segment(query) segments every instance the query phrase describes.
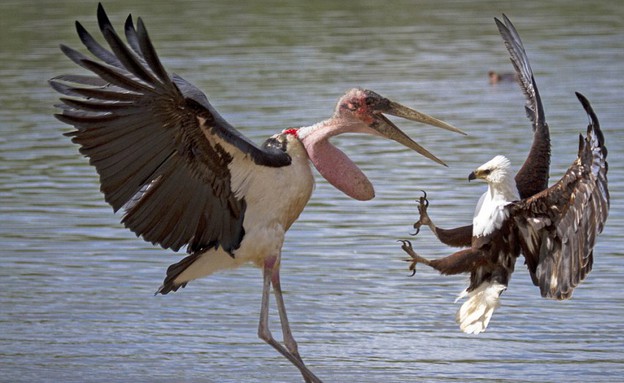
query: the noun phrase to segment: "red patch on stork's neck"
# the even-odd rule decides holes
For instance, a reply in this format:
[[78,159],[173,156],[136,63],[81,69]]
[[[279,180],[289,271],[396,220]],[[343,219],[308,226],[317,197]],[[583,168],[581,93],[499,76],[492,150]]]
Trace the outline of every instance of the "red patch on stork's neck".
[[290,128],[282,131],[282,134],[291,135],[295,135],[293,136],[298,137],[298,129],[294,128]]

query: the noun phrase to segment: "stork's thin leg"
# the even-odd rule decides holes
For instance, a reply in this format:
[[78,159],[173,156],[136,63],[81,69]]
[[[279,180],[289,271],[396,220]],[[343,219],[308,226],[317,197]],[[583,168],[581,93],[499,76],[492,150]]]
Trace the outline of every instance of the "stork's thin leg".
[[291,353],[302,361],[298,351],[298,346],[291,332],[282,293],[279,270],[279,269],[273,271],[272,284],[281,324],[283,336],[283,340],[286,347]]
[[[258,333],[259,337],[274,348],[299,369],[306,383],[322,383],[322,381],[317,377],[306,367],[298,353],[297,349],[297,345],[290,331],[283,300],[279,279],[279,265],[276,265],[277,256],[266,260],[265,261],[263,272],[263,285],[262,300]],[[274,339],[270,330],[268,320],[270,289],[272,282],[274,285],[275,292],[285,343],[288,349]]]

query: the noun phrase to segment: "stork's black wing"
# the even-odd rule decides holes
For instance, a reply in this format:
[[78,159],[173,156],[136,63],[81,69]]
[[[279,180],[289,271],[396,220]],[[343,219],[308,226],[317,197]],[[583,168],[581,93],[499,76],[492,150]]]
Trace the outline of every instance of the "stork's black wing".
[[609,210],[609,195],[607,178],[608,164],[606,160],[607,151],[597,117],[586,98],[577,92],[579,99],[590,119],[586,137],[580,135],[578,157],[560,181],[548,189],[530,198],[509,205],[510,215],[514,220],[517,227],[523,253],[534,283],[540,287],[542,296],[559,299],[566,299],[570,297],[574,289],[591,270],[593,261],[593,250],[597,235],[602,232]]
[[123,207],[125,212],[122,222],[132,231],[146,240],[177,251],[186,244],[189,252],[220,246],[230,253],[238,247],[244,233],[242,225],[246,205],[243,197],[235,195],[236,190],[232,190],[230,168],[244,164],[280,167],[290,164],[290,157],[282,151],[268,147],[260,149],[244,137],[217,113],[201,91],[178,76],[169,76],[159,60],[142,21],[138,18],[136,29],[130,15],[125,24],[126,43],[117,35],[100,3],[97,12],[99,27],[111,50],[104,48],[76,21],[76,28],[81,41],[96,58],[90,58],[62,44],[61,49],[70,59],[97,76],[71,75],[58,76],[50,81],[51,87],[68,97],[62,97],[58,119],[75,127],[75,131],[67,133],[98,172],[105,199],[116,211]]
[[545,120],[544,111],[540,96],[527,55],[519,35],[512,23],[507,17],[503,15],[504,24],[495,18],[496,24],[508,50],[512,64],[517,74],[518,81],[527,101],[525,107],[528,118],[531,120],[534,134],[531,148],[527,158],[515,178],[520,197],[527,198],[547,188],[548,186],[550,158],[550,143],[549,128]]

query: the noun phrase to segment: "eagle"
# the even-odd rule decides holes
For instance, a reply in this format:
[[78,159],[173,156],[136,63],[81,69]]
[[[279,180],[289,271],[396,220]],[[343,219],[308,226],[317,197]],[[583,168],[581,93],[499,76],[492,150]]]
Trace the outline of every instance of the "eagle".
[[486,329],[494,311],[499,305],[499,296],[506,290],[517,259],[522,253],[533,283],[540,288],[542,297],[563,300],[571,297],[574,289],[591,272],[593,261],[593,250],[597,237],[602,231],[608,216],[609,205],[607,149],[597,116],[588,100],[580,93],[575,93],[590,120],[585,135],[579,134],[578,156],[559,181],[548,188],[550,153],[550,138],[538,89],[521,40],[513,24],[503,15],[504,23],[494,18],[507,48],[527,100],[526,110],[534,131],[533,143],[527,159],[515,177],[510,162],[505,156],[498,155],[472,172],[467,179],[486,181],[488,188],[478,201],[471,225],[450,229],[438,228],[427,214],[428,203],[426,192],[419,202],[420,219],[414,225],[417,235],[422,225],[428,226],[442,243],[462,249],[444,258],[430,260],[417,254],[408,240],[402,240],[402,249],[411,256],[410,270],[415,272],[417,263],[428,265],[445,275],[470,273],[470,285],[461,293],[458,299],[466,298],[455,317],[462,331],[475,335]]

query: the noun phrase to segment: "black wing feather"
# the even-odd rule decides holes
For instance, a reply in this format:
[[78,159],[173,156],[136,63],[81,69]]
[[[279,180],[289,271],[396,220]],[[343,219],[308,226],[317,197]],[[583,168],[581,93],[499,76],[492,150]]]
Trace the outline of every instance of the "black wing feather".
[[523,253],[534,283],[540,287],[542,296],[559,299],[568,299],[572,294],[573,290],[586,276],[591,270],[593,262],[593,250],[597,235],[601,233],[608,216],[609,205],[607,149],[604,145],[604,138],[596,115],[585,97],[576,93],[590,119],[586,137],[580,137],[578,157],[559,182],[548,189],[532,197],[510,205],[510,213],[517,225]]
[[512,64],[516,72],[522,90],[527,100],[526,106],[528,117],[534,125],[534,130],[546,124],[544,111],[540,96],[528,58],[521,39],[516,29],[507,16],[503,14],[504,24],[495,17],[495,21],[509,53]]
[[102,30],[103,35],[108,42],[113,52],[120,60],[125,68],[137,77],[147,83],[153,83],[158,81],[147,68],[146,69],[136,56],[134,52],[126,45],[116,33],[112,27],[107,25],[107,27]]
[[550,160],[550,139],[549,128],[546,122],[542,102],[528,58],[521,39],[517,31],[507,16],[503,15],[504,24],[495,17],[495,21],[509,53],[511,61],[518,77],[518,81],[526,99],[525,109],[529,118],[532,122],[534,134],[531,148],[527,158],[515,177],[516,184],[521,198],[527,198],[540,192],[548,187]]
[[[136,30],[129,15],[124,27],[127,44],[123,42],[112,26],[100,3],[97,14],[100,30],[110,47],[110,51],[98,43],[79,22],[75,25],[81,41],[93,55],[94,59],[64,45],[60,48],[72,61],[97,76],[65,75],[50,79],[51,87],[63,95],[58,119],[75,127],[75,131],[67,133],[98,172],[105,199],[116,211],[124,207],[123,224],[145,240],[177,251],[185,245],[190,253],[219,246],[231,253],[239,246],[245,231],[242,226],[246,205],[244,198],[237,198],[231,188],[229,168],[234,155],[250,159],[250,165],[283,166],[290,164],[290,157],[282,151],[261,149],[248,140],[222,118],[210,104],[204,94],[191,84],[177,76],[169,76],[158,57],[142,21],[138,20]],[[238,153],[230,153],[221,145],[224,141]]]
[[106,49],[96,41],[90,33],[84,28],[80,22],[76,21],[75,26],[79,37],[81,41],[89,51],[96,57],[108,64],[119,68],[123,68],[122,64],[116,56]]
[[143,53],[139,45],[138,38],[131,14],[129,14],[124,25],[124,31],[128,44],[134,51],[137,55],[141,56]]
[[140,51],[143,53],[143,57],[154,73],[161,79],[168,78],[168,75],[161,62],[159,59],[154,47],[149,38],[147,31],[141,18],[138,18],[138,30],[137,35],[139,46]]

